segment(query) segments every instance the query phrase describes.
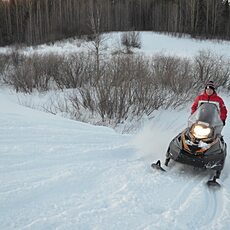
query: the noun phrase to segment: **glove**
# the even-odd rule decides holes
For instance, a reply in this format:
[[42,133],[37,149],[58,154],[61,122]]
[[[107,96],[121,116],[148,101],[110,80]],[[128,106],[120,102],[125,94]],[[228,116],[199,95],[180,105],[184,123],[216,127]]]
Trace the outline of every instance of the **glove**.
[[225,126],[225,120],[223,120],[223,126]]

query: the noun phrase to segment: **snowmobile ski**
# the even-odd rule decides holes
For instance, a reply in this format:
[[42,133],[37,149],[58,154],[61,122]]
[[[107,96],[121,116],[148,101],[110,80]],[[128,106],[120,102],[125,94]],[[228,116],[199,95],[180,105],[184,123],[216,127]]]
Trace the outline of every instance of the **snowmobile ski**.
[[207,185],[210,186],[221,187],[221,185],[215,180],[217,179],[215,175],[212,180],[211,178],[211,180],[207,181]]
[[161,167],[161,162],[159,159],[156,163],[152,163],[151,166],[152,168],[160,170],[166,172],[166,170],[165,169]]

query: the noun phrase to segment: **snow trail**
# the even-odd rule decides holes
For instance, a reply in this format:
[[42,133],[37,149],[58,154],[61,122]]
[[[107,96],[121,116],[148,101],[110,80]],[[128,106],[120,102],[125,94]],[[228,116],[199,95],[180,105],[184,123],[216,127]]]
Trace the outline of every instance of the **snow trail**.
[[[229,157],[227,156],[226,167],[223,172],[222,188],[218,190],[209,190],[205,183],[209,178],[209,173],[202,171],[196,171],[190,167],[171,162],[167,173],[163,173],[153,170],[150,166],[152,162],[158,159],[164,159],[166,149],[172,137],[177,134],[186,123],[186,111],[160,111],[152,121],[136,136],[119,134],[106,127],[96,127],[91,125],[69,120],[56,116],[47,114],[17,105],[10,97],[0,93],[0,102],[2,106],[0,112],[0,229],[94,229],[125,229],[160,229],[164,230],[193,229],[215,229],[228,230],[230,222],[230,200]],[[227,123],[224,131],[226,141],[228,142],[230,135]],[[171,118],[171,113],[176,114],[178,119]]]

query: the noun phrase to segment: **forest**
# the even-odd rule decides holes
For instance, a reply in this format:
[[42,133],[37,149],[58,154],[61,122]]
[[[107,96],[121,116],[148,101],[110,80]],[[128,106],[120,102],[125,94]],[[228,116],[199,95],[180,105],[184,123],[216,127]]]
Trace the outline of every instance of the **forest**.
[[86,35],[90,36],[96,32],[98,33],[116,31],[156,31],[174,34],[178,36],[183,36],[183,34],[189,34],[193,37],[204,39],[211,38],[225,39],[230,40],[230,23],[229,4],[228,0],[0,0],[0,45],[3,46],[11,44],[19,44],[34,45],[66,38],[74,36],[79,37]]

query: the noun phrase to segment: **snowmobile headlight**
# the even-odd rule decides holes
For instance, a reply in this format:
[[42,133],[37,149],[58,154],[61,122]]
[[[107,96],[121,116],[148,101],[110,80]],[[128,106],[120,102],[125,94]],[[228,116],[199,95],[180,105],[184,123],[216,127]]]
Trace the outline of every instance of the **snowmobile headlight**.
[[195,125],[192,129],[192,134],[193,134],[195,138],[199,139],[208,138],[212,131],[211,128],[200,125]]

